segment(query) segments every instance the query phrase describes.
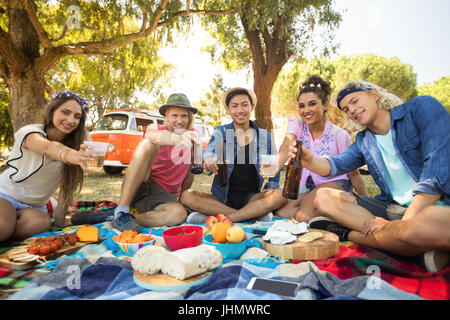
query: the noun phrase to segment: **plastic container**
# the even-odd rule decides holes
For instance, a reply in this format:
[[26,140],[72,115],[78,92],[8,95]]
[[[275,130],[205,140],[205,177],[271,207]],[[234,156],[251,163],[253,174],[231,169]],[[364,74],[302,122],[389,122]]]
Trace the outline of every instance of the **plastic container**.
[[211,234],[209,234],[204,237],[203,242],[205,244],[214,246],[221,253],[223,257],[223,259],[237,259],[246,251],[247,247],[247,239],[244,240],[238,243],[214,243],[213,240],[214,240]]
[[163,232],[163,238],[168,248],[172,250],[176,250],[186,248],[194,247],[198,245],[202,242],[203,236],[203,227],[201,226],[187,225],[189,226],[181,226],[175,227],[168,229]]
[[152,245],[155,243],[156,239],[154,236],[153,239],[149,241],[138,243],[121,243],[113,240],[120,248],[123,252],[130,255],[134,255],[137,251],[143,247],[148,245]]
[[85,144],[89,146],[90,148],[89,153],[95,156],[105,156],[109,145],[109,143],[103,142],[90,141],[86,141],[82,143]]

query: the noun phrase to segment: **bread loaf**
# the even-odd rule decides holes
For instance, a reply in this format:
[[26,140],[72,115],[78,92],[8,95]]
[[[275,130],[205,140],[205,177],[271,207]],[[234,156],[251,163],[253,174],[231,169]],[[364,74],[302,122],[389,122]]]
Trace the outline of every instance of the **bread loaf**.
[[161,247],[149,245],[138,250],[133,257],[131,262],[133,269],[141,273],[148,274],[154,274],[160,272],[161,268],[162,257],[167,254],[169,254],[167,250]]
[[190,277],[218,267],[222,264],[222,255],[215,247],[208,245],[200,245],[195,247],[177,250],[178,251],[171,252],[167,255],[163,257],[163,262],[161,272],[181,280],[185,279]]
[[138,250],[132,259],[131,263],[134,270],[146,274],[154,274],[160,272],[181,280],[188,278],[219,267],[222,263],[222,256],[218,250],[214,247],[209,245],[200,245],[195,247],[177,250],[177,251],[170,252],[163,248],[155,246],[149,245]]

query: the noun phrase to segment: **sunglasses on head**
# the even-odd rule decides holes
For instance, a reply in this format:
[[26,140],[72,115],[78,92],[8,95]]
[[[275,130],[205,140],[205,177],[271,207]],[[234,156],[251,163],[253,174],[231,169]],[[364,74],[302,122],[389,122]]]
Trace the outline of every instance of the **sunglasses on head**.
[[53,95],[51,96],[52,100],[54,100],[60,98],[72,98],[78,102],[87,113],[88,111],[88,105],[86,100],[82,97],[75,93],[68,90],[64,90],[63,92],[51,94]]

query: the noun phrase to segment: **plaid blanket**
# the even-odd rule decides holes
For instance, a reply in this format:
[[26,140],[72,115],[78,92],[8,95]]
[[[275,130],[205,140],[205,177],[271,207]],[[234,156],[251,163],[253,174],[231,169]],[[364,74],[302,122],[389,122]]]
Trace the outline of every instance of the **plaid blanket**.
[[228,262],[217,270],[205,283],[189,288],[164,292],[146,290],[136,285],[133,279],[133,272],[130,262],[109,257],[101,257],[96,262],[91,262],[84,258],[67,257],[61,261],[51,273],[44,277],[39,277],[34,280],[23,289],[8,299],[35,299],[42,300],[83,299],[120,300],[124,299],[169,300],[287,300],[291,298],[258,290],[251,290],[246,288],[251,278],[257,276],[298,282],[299,286],[293,299],[317,300],[324,299],[401,299],[420,300],[419,296],[407,293],[397,289],[380,279],[377,287],[368,285],[374,276],[361,276],[345,280],[340,279],[330,273],[323,273],[314,268],[310,262],[299,264],[279,264],[272,268],[264,267],[260,262],[238,261]]
[[[416,294],[427,299],[440,300],[450,300],[450,266],[439,272],[433,273],[428,272],[413,262],[403,257],[391,254],[362,245],[354,244],[348,247],[341,246],[340,251],[337,255],[331,258],[314,261],[314,264],[320,269],[331,273],[341,279],[348,279],[376,272],[380,278],[397,288],[404,291]],[[292,263],[298,263],[301,261],[292,261]]]
[[[30,281],[18,292],[12,295],[9,299],[139,299],[200,300],[204,299],[213,300],[223,299],[254,300],[264,299],[268,300],[291,299],[282,296],[262,291],[245,289],[249,280],[255,276],[295,281],[300,284],[295,299],[449,299],[449,269],[433,274],[428,274],[417,265],[374,249],[348,243],[341,243],[341,250],[335,257],[311,262],[285,261],[281,258],[271,257],[267,259],[225,260],[223,264],[204,284],[187,289],[165,292],[150,291],[140,287],[134,282],[130,259],[111,239],[115,234],[112,230],[111,221],[96,225],[99,229],[99,235],[107,239],[100,244],[87,245],[76,253],[39,266],[44,270],[53,270],[47,274],[29,274],[36,277]],[[70,270],[78,270],[80,289],[73,288],[67,281],[70,277]],[[271,223],[265,222],[252,225],[248,224],[241,225],[248,233],[254,228],[267,228]],[[260,236],[247,233],[251,246],[261,247]],[[152,228],[152,234],[159,237],[166,228]],[[73,230],[81,226],[74,226],[65,230]],[[143,233],[148,233],[151,229],[143,228]]]

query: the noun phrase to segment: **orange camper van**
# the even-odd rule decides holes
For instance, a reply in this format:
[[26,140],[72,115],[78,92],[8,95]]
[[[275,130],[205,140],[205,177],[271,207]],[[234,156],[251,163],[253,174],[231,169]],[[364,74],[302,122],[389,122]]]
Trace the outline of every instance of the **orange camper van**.
[[107,111],[97,123],[93,130],[90,134],[92,141],[107,142],[110,144],[108,148],[103,165],[104,171],[108,174],[117,174],[121,172],[128,166],[131,161],[132,156],[137,146],[142,139],[144,131],[147,125],[157,123],[163,125],[164,119],[157,111],[145,111],[133,108],[128,108],[119,110]]

